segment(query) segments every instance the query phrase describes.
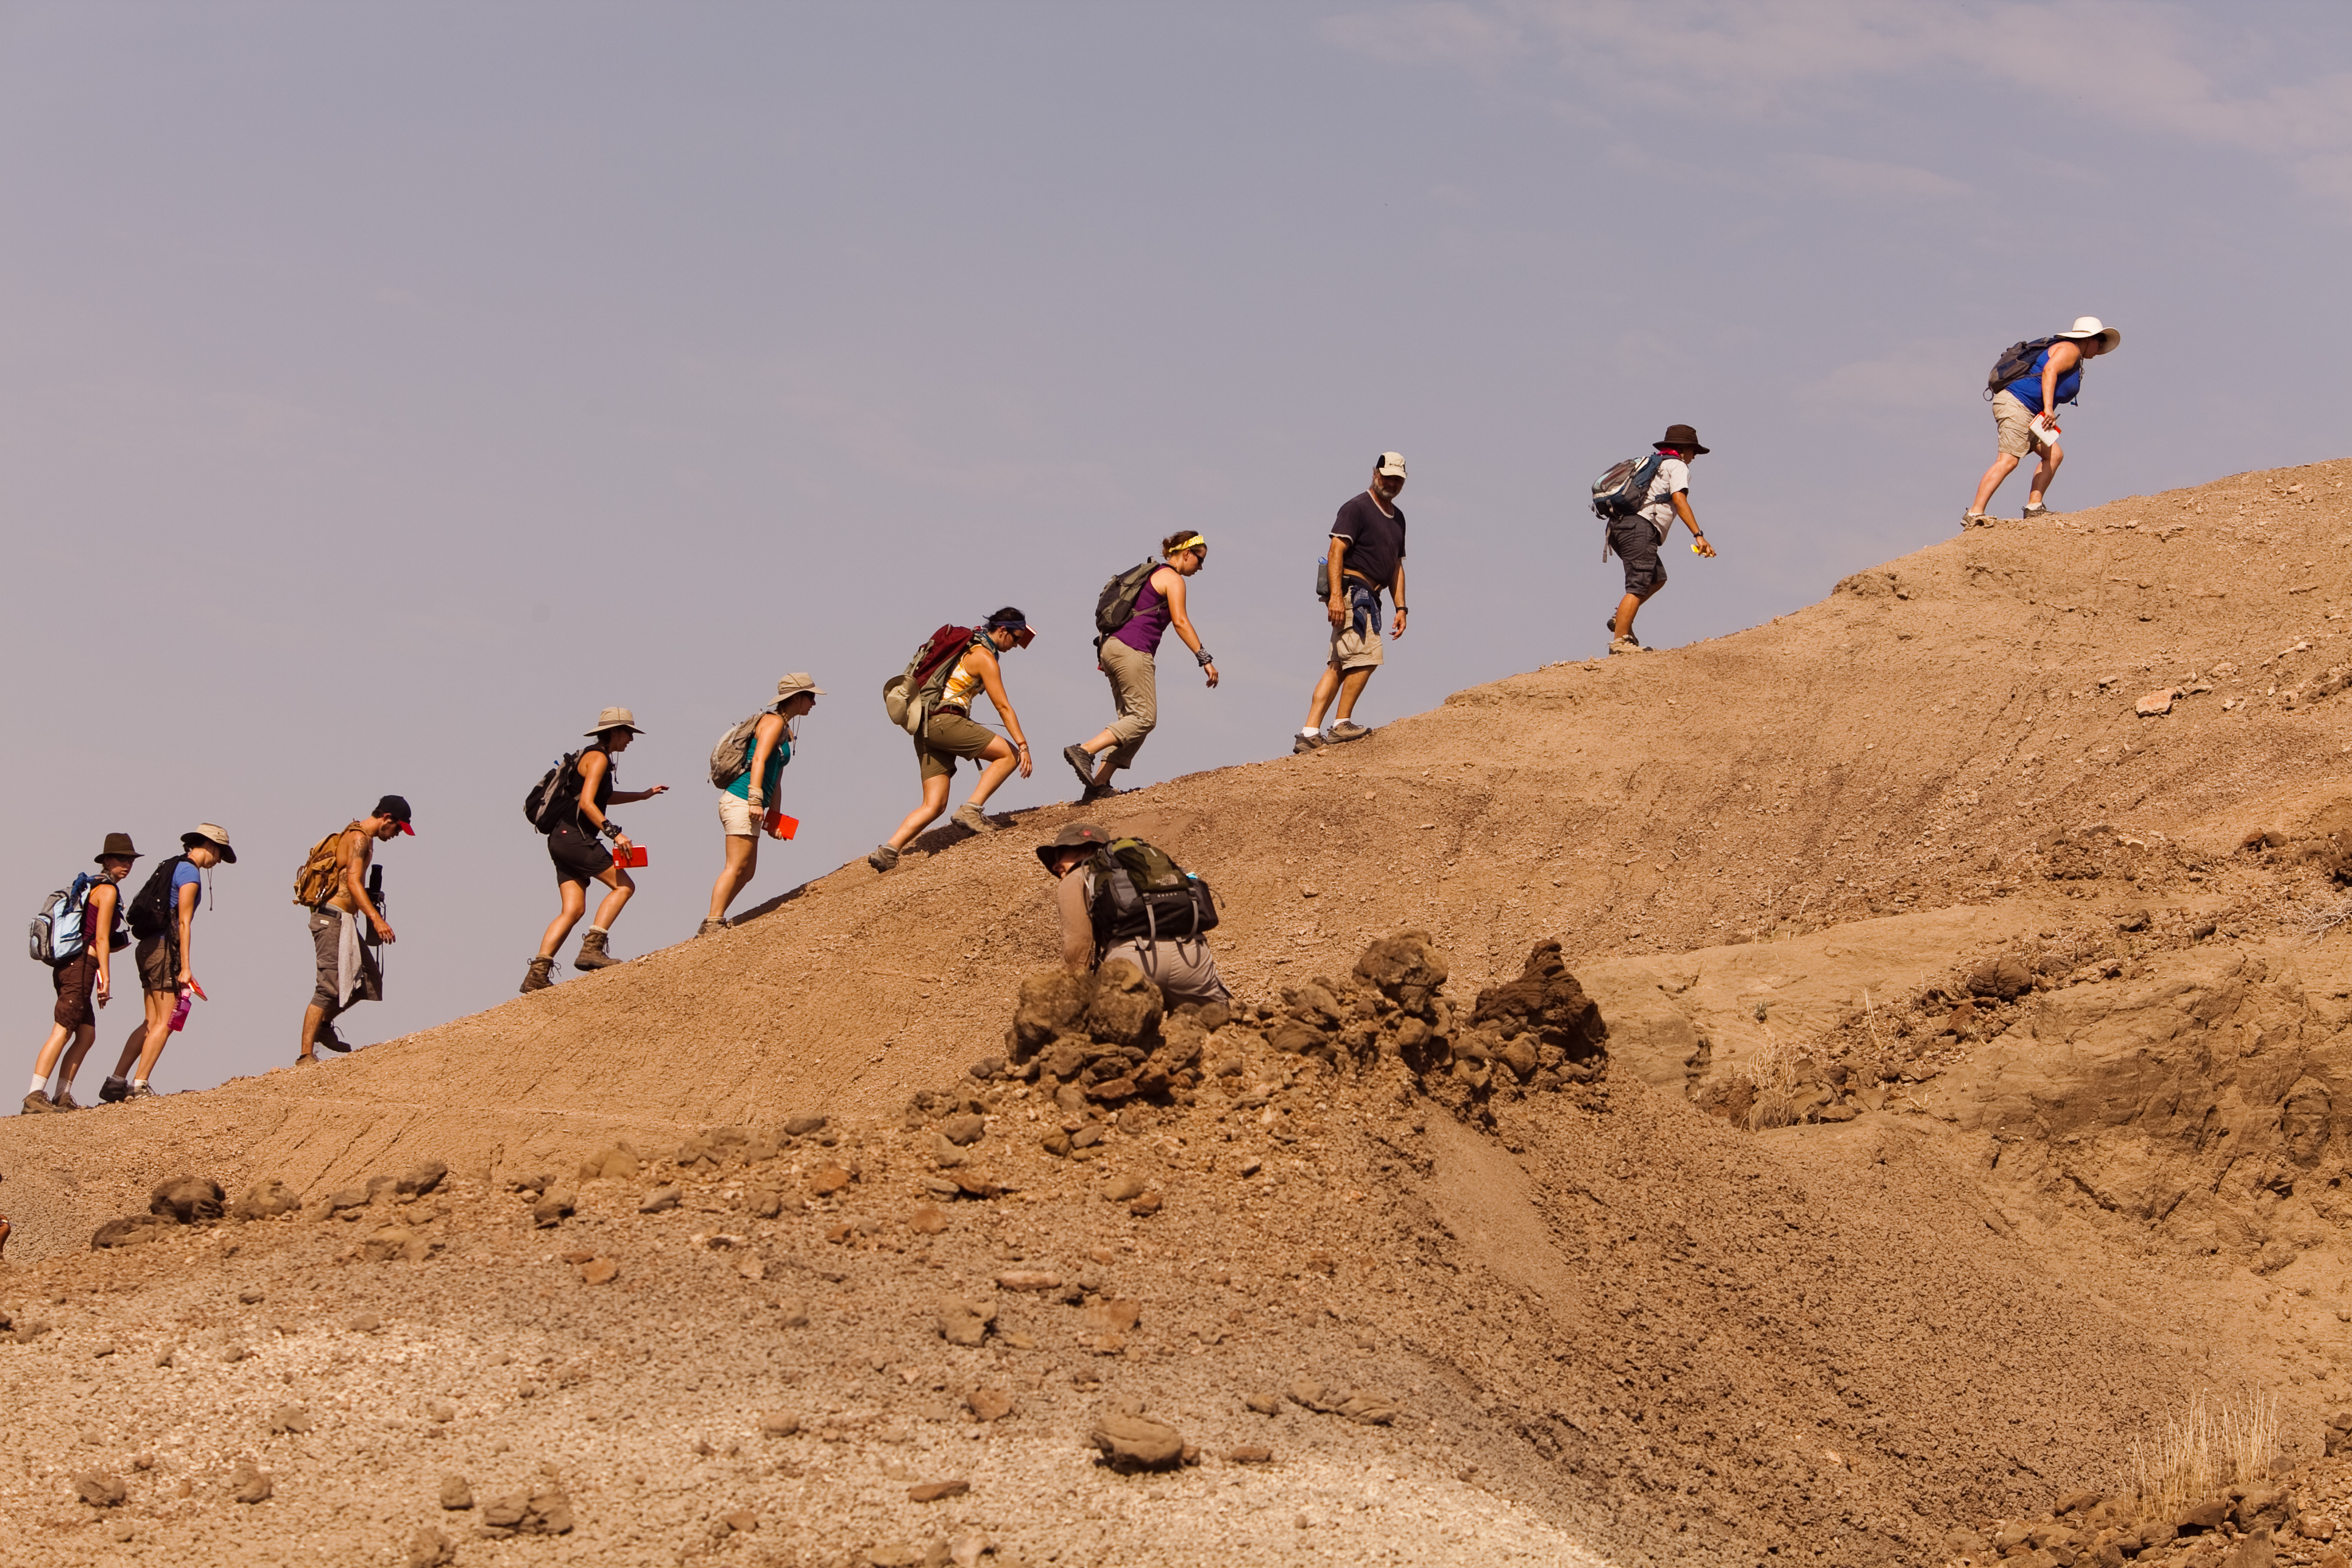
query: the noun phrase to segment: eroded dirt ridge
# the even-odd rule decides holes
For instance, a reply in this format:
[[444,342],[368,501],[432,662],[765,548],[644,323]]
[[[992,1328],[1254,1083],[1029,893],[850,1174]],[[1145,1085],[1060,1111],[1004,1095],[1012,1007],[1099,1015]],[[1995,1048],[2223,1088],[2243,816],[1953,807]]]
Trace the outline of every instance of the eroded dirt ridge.
[[[1821,605],[1733,638],[1513,676],[1346,748],[1152,786],[1112,808],[1221,889],[1220,962],[1248,1006],[1170,1013],[1124,976],[1093,987],[1046,975],[1055,939],[1028,847],[1074,813],[1049,806],[993,837],[937,833],[888,879],[846,867],[730,930],[326,1067],[82,1116],[0,1123],[16,1238],[0,1281],[0,1386],[16,1420],[0,1480],[22,1562],[349,1555],[382,1561],[1162,1562],[2326,1562],[2341,1510],[2352,1263],[2341,1243],[2351,986],[2344,479],[2335,463],[1967,534],[1844,583]],[[2133,1462],[2217,1410],[2246,1413],[2242,1463],[2217,1439],[2157,1480]]]

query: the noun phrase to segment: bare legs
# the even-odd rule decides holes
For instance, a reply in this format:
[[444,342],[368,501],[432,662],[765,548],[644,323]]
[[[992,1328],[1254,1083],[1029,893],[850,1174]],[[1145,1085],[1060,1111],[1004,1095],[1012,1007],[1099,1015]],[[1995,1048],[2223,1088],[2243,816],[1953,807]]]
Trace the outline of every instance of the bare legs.
[[59,1095],[68,1089],[80,1064],[95,1039],[95,1025],[85,1025],[70,1030],[64,1025],[53,1025],[50,1035],[37,1057],[36,1073],[46,1082],[52,1071],[58,1069],[61,1054],[65,1064],[57,1088]]
[[725,862],[712,889],[709,920],[723,920],[730,902],[752,879],[756,872],[758,851],[758,837],[730,835],[725,837]]
[[1350,721],[1355,704],[1368,683],[1375,666],[1363,666],[1343,671],[1328,664],[1314,690],[1304,728],[1309,731],[1321,731],[1325,711],[1338,697],[1338,706],[1331,717],[1334,724]]
[[176,1005],[176,993],[148,993],[144,994],[146,1022],[126,1040],[112,1076],[119,1080],[129,1077],[144,1082],[151,1075],[170,1036],[170,1016]]
[[[922,804],[905,818],[887,842],[890,848],[901,851],[945,810],[952,775],[943,774],[924,778]],[[986,764],[968,800],[969,805],[981,806],[1013,773],[1019,764],[1016,752],[1008,741],[997,736],[976,760]]]
[[1650,595],[1635,595],[1628,593],[1622,598],[1612,622],[1613,636],[1622,641],[1632,637],[1634,617]]
[[[1990,504],[1996,490],[2021,464],[2021,458],[2005,453],[1998,455],[1982,478],[1970,512],[1980,516]],[[2052,446],[2043,448],[2040,461],[2032,479],[2028,500],[2028,506],[2043,505],[2045,494],[2063,459],[2063,447]]]
[[[560,883],[561,910],[543,934],[538,956],[551,959],[585,911],[586,884],[568,879]],[[634,892],[634,881],[623,868],[613,865],[598,874],[596,880],[611,889],[599,905],[593,928],[608,931]]]

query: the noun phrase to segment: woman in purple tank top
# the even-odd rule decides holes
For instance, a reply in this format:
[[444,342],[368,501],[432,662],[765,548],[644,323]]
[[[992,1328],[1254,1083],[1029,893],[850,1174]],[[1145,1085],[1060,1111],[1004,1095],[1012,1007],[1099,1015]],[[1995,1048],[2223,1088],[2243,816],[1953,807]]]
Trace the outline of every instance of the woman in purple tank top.
[[1109,681],[1118,717],[1088,742],[1066,747],[1063,753],[1082,783],[1081,805],[1113,794],[1109,781],[1114,771],[1131,766],[1138,750],[1157,723],[1155,655],[1162,637],[1171,626],[1194,656],[1210,688],[1217,687],[1220,675],[1186,614],[1186,581],[1204,566],[1207,543],[1199,532],[1188,531],[1170,535],[1161,545],[1165,563],[1153,571],[1139,593],[1134,610],[1125,625],[1105,637],[1098,647],[1098,666]]

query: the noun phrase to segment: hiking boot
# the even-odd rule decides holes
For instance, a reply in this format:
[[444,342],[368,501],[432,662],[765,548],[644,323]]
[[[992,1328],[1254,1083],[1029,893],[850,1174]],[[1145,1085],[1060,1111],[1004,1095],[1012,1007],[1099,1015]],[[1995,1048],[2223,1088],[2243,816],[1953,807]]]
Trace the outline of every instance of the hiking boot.
[[1293,750],[1294,754],[1303,754],[1320,749],[1327,743],[1323,736],[1318,732],[1311,734],[1301,732],[1295,737]]
[[1344,742],[1366,737],[1373,732],[1372,729],[1358,724],[1351,721],[1343,721],[1331,726],[1328,732],[1328,741],[1333,743]]
[[53,1109],[59,1111],[71,1111],[84,1109],[71,1095],[69,1089],[61,1089],[55,1097],[52,1105]]
[[555,961],[552,957],[539,956],[530,961],[518,993],[525,994],[551,987],[554,984],[551,973]]
[[317,1047],[340,1054],[349,1054],[353,1047],[336,1034],[331,1023],[322,1026],[314,1042]]
[[879,846],[866,857],[867,863],[878,872],[887,872],[898,864],[901,857],[898,849],[886,843]]
[[1627,643],[1637,648],[1641,647],[1637,637],[1630,630],[1621,637],[1616,632],[1613,618],[1604,622],[1604,628],[1610,632],[1613,646],[1620,641]]
[[994,831],[994,825],[988,822],[980,805],[968,802],[950,816],[950,821],[977,834],[983,834]]
[[1629,655],[1644,650],[1639,642],[1629,637],[1612,641],[1609,649],[1610,656]]
[[1084,751],[1081,745],[1075,743],[1065,748],[1062,754],[1076,773],[1083,789],[1094,788],[1094,772],[1095,759]]
[[2029,504],[2022,509],[2022,520],[2030,521],[2045,519],[2053,515],[2045,504]]
[[21,1110],[22,1114],[47,1113],[57,1110],[46,1094],[38,1090],[28,1092],[22,1103]]
[[715,932],[728,929],[728,921],[722,917],[706,917],[700,924],[696,933],[697,938],[709,935]]
[[100,1101],[108,1103],[121,1102],[130,1092],[130,1080],[116,1077],[109,1077],[103,1082],[98,1096]]
[[1963,530],[1973,527],[1990,527],[1995,520],[1988,514],[1979,511],[1967,511],[1963,513],[1962,523]]
[[130,1088],[123,1098],[127,1100],[134,1100],[159,1098],[158,1092],[152,1089],[151,1086],[142,1083]]
[[1077,804],[1083,805],[1089,805],[1112,796],[1118,793],[1114,787],[1107,784],[1090,785],[1082,792]]
[[612,966],[622,962],[612,957],[607,951],[608,933],[591,930],[582,937],[579,950],[572,963],[573,969],[585,972]]

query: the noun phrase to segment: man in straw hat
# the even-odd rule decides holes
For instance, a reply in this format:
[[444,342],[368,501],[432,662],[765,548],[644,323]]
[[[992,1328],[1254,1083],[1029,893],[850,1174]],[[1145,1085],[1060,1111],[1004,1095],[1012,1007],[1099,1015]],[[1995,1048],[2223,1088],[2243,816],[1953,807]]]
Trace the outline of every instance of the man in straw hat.
[[[128,833],[107,833],[96,859],[98,873],[78,875],[56,913],[58,952],[52,965],[56,998],[52,1029],[37,1059],[37,1068],[21,1108],[27,1114],[81,1109],[70,1094],[70,1085],[95,1038],[96,1007],[102,1007],[110,998],[110,954],[130,942],[119,924],[121,910],[119,884],[140,857]],[[47,1091],[51,1070],[58,1071],[58,1086],[54,1098]]]
[[635,889],[625,864],[636,846],[605,813],[606,806],[645,801],[667,791],[666,784],[640,792],[616,792],[614,761],[641,732],[626,707],[606,707],[587,734],[593,743],[576,753],[552,784],[562,795],[549,820],[548,850],[559,883],[560,910],[547,929],[520,989],[525,993],[550,987],[556,952],[585,911],[585,888],[590,881],[603,882],[610,890],[599,905],[595,921],[583,938],[572,967],[584,973],[619,963],[607,952],[608,931]]
[[1990,521],[1985,510],[1997,489],[2030,451],[2041,454],[2022,514],[2028,521],[2048,516],[2044,495],[2064,457],[2056,440],[2055,408],[2077,401],[2086,359],[2112,352],[2120,342],[2120,331],[2085,315],[2065,331],[2013,346],[1996,366],[1988,390],[1996,424],[1998,452],[1963,520],[1963,527],[1986,525]]
[[719,786],[719,813],[724,837],[724,863],[713,888],[709,913],[695,934],[700,937],[726,928],[727,907],[756,874],[759,839],[765,816],[778,793],[782,771],[792,759],[798,722],[824,693],[806,672],[794,672],[779,679],[773,703],[729,730],[714,754],[714,783],[722,753],[741,756],[734,773]]
[[1668,577],[1660,557],[1664,543],[1678,518],[1694,536],[1693,551],[1709,559],[1717,553],[1697,525],[1688,500],[1689,463],[1710,449],[1700,444],[1692,425],[1675,423],[1653,447],[1660,458],[1642,505],[1610,521],[1606,547],[1623,562],[1624,590],[1618,607],[1607,624],[1612,635],[1611,654],[1637,652],[1642,647],[1633,629],[1639,609],[1665,584]]
[[203,892],[203,873],[218,864],[236,862],[226,828],[205,822],[181,836],[183,852],[160,863],[131,903],[130,918],[146,1016],[127,1038],[114,1071],[100,1087],[100,1100],[110,1102],[152,1097],[149,1080],[172,1032],[175,1015],[191,998],[204,995],[193,972],[192,925]]
[[316,1065],[318,1046],[343,1054],[352,1049],[333,1028],[335,1019],[356,1000],[382,1000],[382,968],[370,946],[396,942],[396,936],[367,885],[374,845],[400,836],[415,836],[411,807],[403,795],[382,795],[372,813],[315,844],[297,879],[297,902],[309,909],[315,964],[315,990],[304,1016],[297,1065]]

